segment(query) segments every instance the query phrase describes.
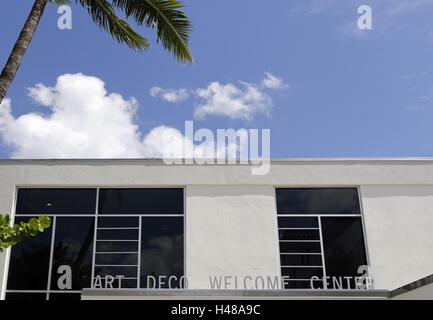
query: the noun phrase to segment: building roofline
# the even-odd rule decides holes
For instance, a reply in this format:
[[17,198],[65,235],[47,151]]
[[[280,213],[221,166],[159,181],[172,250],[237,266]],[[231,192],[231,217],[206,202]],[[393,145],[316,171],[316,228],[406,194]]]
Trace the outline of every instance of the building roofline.
[[339,290],[307,289],[296,289],[286,290],[282,289],[264,290],[220,289],[106,289],[84,288],[81,292],[81,296],[86,298],[97,297],[112,297],[116,299],[123,298],[127,299],[132,297],[144,299],[165,299],[169,298],[182,299],[199,299],[203,300],[214,299],[245,299],[249,300],[276,299],[316,299],[320,298],[329,299],[355,299],[359,298],[370,299],[389,299],[389,291],[385,290],[357,290],[343,289]]
[[86,288],[82,290],[82,296],[88,297],[97,296],[131,297],[132,296],[145,298],[158,297],[161,299],[171,297],[191,299],[198,298],[202,299],[209,298],[218,299],[222,297],[227,298],[227,297],[240,299],[245,298],[249,299],[278,298],[288,299],[293,298],[311,299],[318,298],[328,298],[341,299],[345,298],[354,299],[360,298],[377,299],[391,299],[433,283],[433,275],[430,275],[393,290],[350,290],[346,289],[340,290],[324,290],[318,289],[314,290],[306,289],[284,290],[223,290],[201,289],[181,289],[169,290],[165,289],[161,290],[153,289],[97,289]]
[[[270,159],[270,163],[304,162],[433,162],[433,157],[343,157],[341,158],[280,158]],[[0,164],[5,163],[41,162],[107,162],[105,161],[114,162],[157,162],[164,163],[163,158],[48,158],[44,159],[38,158],[23,159],[19,158],[17,159],[0,159]],[[178,158],[174,158],[169,161],[178,161],[183,160]],[[206,159],[203,158],[194,160],[213,160],[211,159]],[[226,165],[228,160],[225,159]],[[216,162],[217,159],[212,159]]]

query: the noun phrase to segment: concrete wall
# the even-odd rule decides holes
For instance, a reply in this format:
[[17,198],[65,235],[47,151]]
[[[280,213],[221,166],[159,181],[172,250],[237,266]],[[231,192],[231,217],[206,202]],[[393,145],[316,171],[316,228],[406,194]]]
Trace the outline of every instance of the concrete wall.
[[186,207],[187,216],[186,221],[186,270],[190,289],[203,289],[211,287],[209,277],[217,277],[232,276],[226,279],[233,284],[227,289],[235,289],[235,277],[238,277],[238,289],[255,287],[255,278],[260,277],[273,279],[280,276],[277,222],[275,210],[274,191],[273,187],[243,186],[187,186],[186,193],[187,200]]
[[[219,165],[197,166],[189,165],[167,166],[160,160],[0,160],[0,212],[13,212],[15,187],[20,186],[89,186],[93,187],[120,186],[140,187],[171,186],[186,187],[186,272],[192,288],[209,288],[209,276],[228,275],[236,276],[255,275],[270,276],[279,274],[277,227],[274,198],[274,186],[361,186],[368,251],[376,289],[392,289],[433,273],[433,160],[398,159],[390,160],[348,160],[290,160],[272,161],[270,173],[263,176],[251,176],[251,167],[246,165]],[[0,254],[0,282],[6,273],[4,267],[7,254]]]
[[361,192],[369,251],[369,255],[375,289],[394,289],[429,275],[433,274],[433,186],[391,186],[361,186]]

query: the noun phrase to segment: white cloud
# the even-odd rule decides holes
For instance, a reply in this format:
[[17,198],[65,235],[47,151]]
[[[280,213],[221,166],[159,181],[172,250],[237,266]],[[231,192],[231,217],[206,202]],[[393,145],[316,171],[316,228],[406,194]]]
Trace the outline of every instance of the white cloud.
[[45,106],[49,106],[53,103],[54,97],[54,93],[52,88],[44,86],[43,84],[39,83],[32,88],[29,88],[28,91],[29,96],[35,100],[37,102]]
[[238,119],[251,120],[254,114],[261,113],[268,115],[272,107],[272,99],[266,94],[256,85],[242,82],[240,88],[232,84],[221,84],[218,82],[211,82],[206,89],[197,89],[195,92],[196,97],[200,98],[200,101],[194,112],[194,118],[199,119],[203,119],[208,115],[220,115],[227,116],[233,119]]
[[[15,158],[178,158],[183,157],[185,143],[189,150],[194,146],[194,157],[199,158],[212,158],[224,150],[214,150],[219,146],[215,146],[212,141],[192,141],[192,138],[185,138],[182,132],[174,128],[162,125],[155,127],[146,134],[141,133],[135,120],[138,103],[134,98],[126,99],[117,93],[109,93],[105,88],[105,84],[100,78],[77,74],[63,74],[52,88],[40,83],[28,89],[29,96],[36,102],[48,107],[48,112],[44,113],[29,112],[16,117],[12,113],[12,101],[6,98],[0,105],[0,137],[12,150],[10,157]],[[204,89],[199,89],[194,93],[202,103],[197,106],[196,112],[200,118],[208,114],[222,114],[234,118],[250,119],[257,112],[268,113],[273,103],[259,85],[242,82],[240,87],[229,84],[224,85],[214,82]],[[238,143],[231,143],[224,149],[229,153],[239,149]],[[248,131],[239,128],[237,135],[246,136]]]
[[143,157],[162,157],[163,154],[166,157],[172,157],[176,158],[181,156],[183,153],[184,135],[177,129],[165,126],[158,126],[150,131],[143,139]]
[[[419,25],[413,19],[419,11],[427,9],[433,5],[433,0],[379,0],[368,3],[361,3],[357,0],[304,0],[296,2],[290,9],[289,12],[296,15],[303,14],[309,15],[324,14],[331,16],[346,16],[351,18],[337,28],[337,32],[344,35],[360,38],[368,38],[365,34],[372,33],[371,31],[363,30],[355,30],[354,25],[360,15],[356,13],[356,9],[363,4],[370,5],[373,12],[373,26],[374,34],[383,34],[396,33],[396,30],[402,30],[403,27],[409,29],[413,35],[415,29],[417,29],[416,33],[421,32],[424,34],[428,34],[432,32],[432,28],[428,25],[424,28],[421,27],[422,21]],[[407,20],[408,17],[412,19]],[[363,32],[362,35],[359,31]]]
[[433,5],[433,0],[401,0],[397,1],[389,0],[382,0],[386,6],[383,10],[383,15],[390,18],[399,16],[405,13],[412,11],[417,10],[425,6]]
[[[269,72],[265,72],[266,77],[262,80],[260,84],[256,84],[240,81],[240,85],[236,85],[231,83],[223,84],[217,81],[209,83],[206,88],[199,88],[189,91],[195,100],[195,105],[194,118],[201,120],[210,115],[226,116],[233,119],[243,119],[248,121],[252,119],[254,115],[259,113],[269,115],[272,108],[272,100],[270,96],[262,90],[267,89],[272,89],[277,90],[288,88],[288,85],[284,83],[283,79],[275,76]],[[182,101],[188,98],[189,92],[185,89],[163,89],[159,87],[153,87],[150,91],[151,97],[159,97],[167,101],[172,102]]]
[[[118,93],[107,93],[104,82],[96,77],[92,77],[81,74],[66,74],[59,77],[54,87],[46,87],[41,84],[29,89],[29,94],[35,101],[48,106],[50,112],[46,115],[31,112],[15,118],[11,112],[11,99],[5,99],[0,106],[0,134],[2,138],[13,150],[11,157],[16,158],[132,158],[155,157],[182,157],[184,140],[183,134],[179,130],[165,126],[159,126],[153,129],[146,135],[142,135],[134,119],[138,104],[134,98],[126,100]],[[208,146],[203,143],[195,146],[195,150],[201,157],[214,157]],[[193,144],[188,139],[186,143]]]
[[150,95],[155,98],[160,98],[168,102],[174,103],[178,103],[183,101],[189,98],[189,94],[188,90],[184,88],[180,89],[165,89],[155,86],[150,89]]
[[351,21],[347,23],[338,28],[338,32],[343,35],[360,39],[367,39],[369,36],[369,32],[365,30],[359,28],[357,24],[357,21]]
[[283,89],[288,87],[288,85],[284,83],[282,78],[279,78],[273,75],[269,72],[265,72],[266,78],[262,80],[262,85],[267,88],[272,89]]
[[[343,1],[339,0],[302,0],[297,2],[290,8],[290,12],[298,14],[300,13],[313,14],[333,13],[340,14],[344,12],[344,10],[356,8],[363,4],[356,0],[347,0]],[[373,2],[364,4],[373,6],[389,17],[397,16],[406,12],[416,10],[429,5],[433,4],[433,0],[401,0],[397,1],[393,0],[377,0]]]

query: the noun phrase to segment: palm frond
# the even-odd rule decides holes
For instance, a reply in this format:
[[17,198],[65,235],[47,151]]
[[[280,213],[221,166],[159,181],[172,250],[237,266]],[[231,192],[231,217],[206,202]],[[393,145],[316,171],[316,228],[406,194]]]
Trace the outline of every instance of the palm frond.
[[173,54],[178,60],[193,63],[194,61],[192,54],[189,48],[189,35],[192,30],[192,23],[184,13],[178,9],[183,8],[184,4],[180,1],[174,0],[112,0],[113,6],[119,8],[124,12],[127,18],[132,17],[138,25],[145,25],[146,27],[157,28],[157,42],[161,41],[164,48]]
[[91,16],[93,20],[98,26],[111,34],[113,38],[117,40],[120,43],[124,44],[137,51],[142,51],[149,47],[147,39],[142,36],[133,29],[128,23],[117,16],[111,4],[105,0],[75,0],[78,2],[86,9]]

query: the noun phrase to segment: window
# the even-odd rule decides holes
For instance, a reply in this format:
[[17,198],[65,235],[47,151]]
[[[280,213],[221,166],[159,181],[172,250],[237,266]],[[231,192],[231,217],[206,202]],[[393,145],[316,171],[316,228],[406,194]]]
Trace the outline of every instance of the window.
[[360,214],[360,208],[358,194],[358,190],[354,188],[285,188],[283,189],[276,189],[277,199],[277,209],[279,214],[335,214]]
[[[162,288],[166,288],[170,285],[176,287],[182,287],[181,279],[183,272],[183,247],[184,243],[183,238],[183,219],[180,217],[174,217],[169,219],[158,217],[150,218],[142,217],[141,246],[141,276],[143,280],[141,283],[141,288],[150,288],[159,284]],[[172,280],[171,284],[166,281],[158,283],[158,276],[162,276],[166,275],[175,276]]]
[[102,214],[183,214],[183,189],[176,189],[170,188],[160,189],[153,189],[150,188],[146,189],[100,189],[99,204],[99,213]]
[[[184,270],[184,207],[183,188],[102,189],[97,188],[19,188],[17,195],[15,224],[38,215],[49,215],[52,220],[52,226],[47,230],[12,247],[7,286],[6,299],[25,300],[60,300],[79,299],[81,289],[92,287],[110,288],[181,287]],[[175,280],[158,282],[173,276]]]
[[46,189],[37,188],[33,189],[18,189],[18,198],[16,210],[16,215],[26,215],[30,214],[35,215],[48,215],[53,214],[57,215],[68,214],[95,214],[95,209],[96,189]]
[[[10,260],[7,286],[9,290],[23,290],[42,291],[47,290],[49,271],[49,266],[51,247],[51,242],[52,232],[50,228],[44,232],[33,238],[26,238],[21,242],[12,247]],[[17,217],[14,222],[18,224],[22,221],[26,221],[32,217]]]
[[[59,270],[60,266],[69,266],[71,269],[71,290],[79,290],[90,287],[91,283],[91,275],[94,231],[94,218],[90,217],[56,217],[53,248],[52,266],[55,271]],[[52,272],[51,277],[51,290],[59,289],[59,281],[62,282],[62,272]]]
[[368,265],[365,251],[360,204],[357,188],[276,188],[276,194],[281,270],[281,275],[285,278],[285,289],[302,289],[361,289],[359,267]]

